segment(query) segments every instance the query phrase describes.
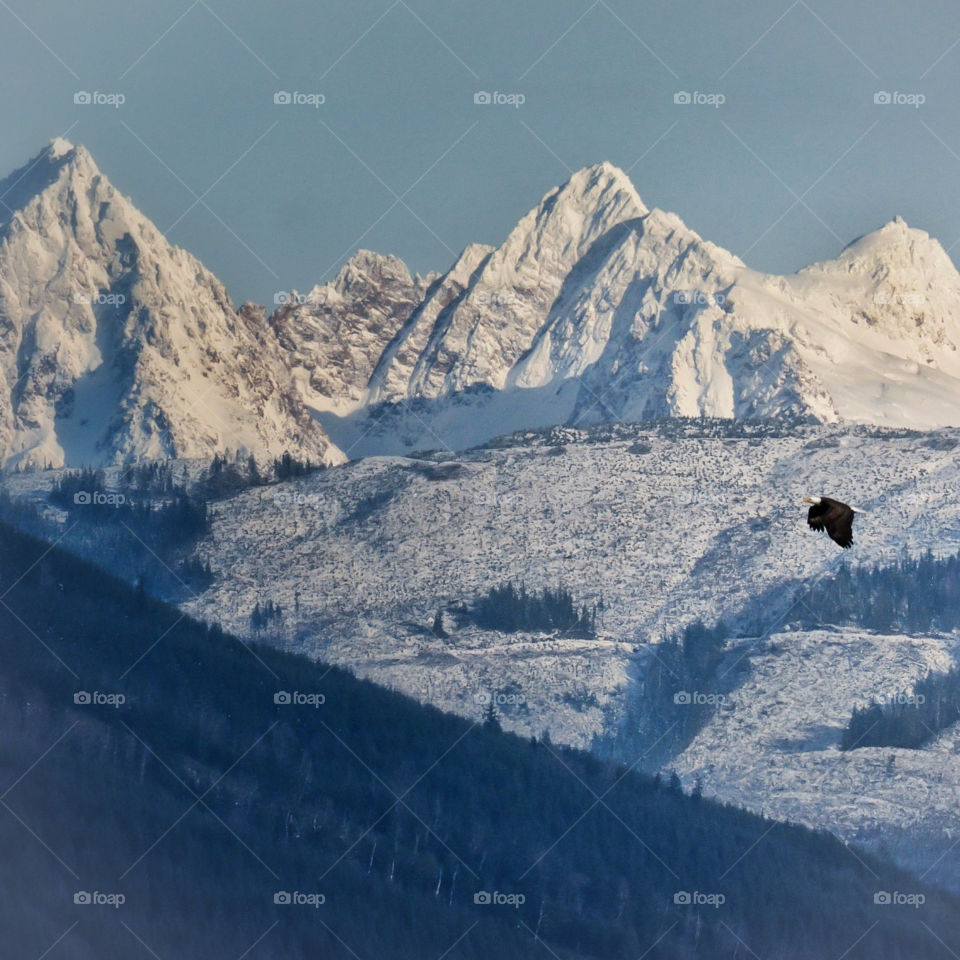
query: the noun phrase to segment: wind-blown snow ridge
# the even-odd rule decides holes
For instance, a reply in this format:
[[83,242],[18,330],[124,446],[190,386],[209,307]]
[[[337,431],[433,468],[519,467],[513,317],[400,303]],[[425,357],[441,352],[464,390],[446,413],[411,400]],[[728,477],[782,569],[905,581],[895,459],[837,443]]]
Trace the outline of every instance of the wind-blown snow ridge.
[[72,465],[171,457],[208,457],[228,449],[268,458],[286,450],[315,461],[339,462],[343,457],[304,407],[287,368],[286,359],[261,310],[251,306],[235,310],[222,284],[188,252],[170,245],[154,225],[108,182],[85,149],[59,138],[23,168],[0,183],[3,211],[0,215],[0,460],[7,465]]

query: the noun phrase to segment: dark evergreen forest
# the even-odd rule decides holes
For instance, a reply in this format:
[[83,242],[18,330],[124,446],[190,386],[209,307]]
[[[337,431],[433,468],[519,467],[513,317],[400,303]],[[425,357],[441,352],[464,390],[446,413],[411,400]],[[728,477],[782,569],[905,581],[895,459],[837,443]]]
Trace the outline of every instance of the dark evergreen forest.
[[[649,958],[722,957],[946,959],[960,949],[960,902],[830,837],[726,807],[588,754],[503,734],[490,716],[472,722],[444,714],[331,667],[227,636],[55,547],[0,523],[0,717],[3,721],[0,838],[6,882],[0,907],[10,957],[131,958],[273,957],[306,958]],[[923,891],[928,899],[922,911],[873,903],[876,890]],[[121,906],[74,903],[78,892],[126,898]]]

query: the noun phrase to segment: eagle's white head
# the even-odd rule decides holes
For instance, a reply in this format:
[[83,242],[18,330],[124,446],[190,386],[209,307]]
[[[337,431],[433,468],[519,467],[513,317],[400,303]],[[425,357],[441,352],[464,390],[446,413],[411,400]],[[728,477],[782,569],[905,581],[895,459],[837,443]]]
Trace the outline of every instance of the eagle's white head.
[[813,497],[805,496],[802,501],[806,503],[817,504],[821,503],[821,497]]

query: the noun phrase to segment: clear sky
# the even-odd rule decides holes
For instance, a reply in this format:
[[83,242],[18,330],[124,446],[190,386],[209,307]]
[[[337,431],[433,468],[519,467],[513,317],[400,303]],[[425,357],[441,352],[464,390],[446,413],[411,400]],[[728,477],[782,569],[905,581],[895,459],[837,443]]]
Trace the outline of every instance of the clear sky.
[[[497,243],[546,191],[581,166],[607,159],[627,170],[646,204],[677,212],[692,228],[762,270],[788,271],[835,254],[845,243],[898,215],[938,237],[956,262],[960,251],[960,6],[954,1],[680,0],[640,3],[623,0],[279,0],[0,0],[0,72],[3,94],[0,175],[8,174],[58,134],[88,146],[103,171],[172,239],[198,256],[226,283],[234,299],[270,302],[276,290],[305,289],[330,277],[357,246],[398,254],[415,270],[444,269],[467,242]],[[73,102],[78,91],[123,95],[123,105]],[[497,92],[513,103],[474,103],[477,91]],[[302,103],[274,104],[277,91],[301,94]],[[700,94],[700,103],[674,103],[679,91]],[[900,102],[874,103],[881,90]]]

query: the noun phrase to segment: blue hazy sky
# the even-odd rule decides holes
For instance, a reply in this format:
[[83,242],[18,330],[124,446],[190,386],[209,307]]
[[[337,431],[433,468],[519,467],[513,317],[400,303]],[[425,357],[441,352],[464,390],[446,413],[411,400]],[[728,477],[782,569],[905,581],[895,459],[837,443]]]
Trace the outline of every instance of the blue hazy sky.
[[[20,165],[56,134],[87,145],[104,172],[175,242],[199,256],[227,285],[235,300],[271,301],[274,292],[327,280],[357,246],[398,254],[415,270],[444,269],[467,242],[497,243],[545,192],[578,168],[605,158],[627,170],[646,204],[675,211],[704,237],[725,246],[759,269],[785,272],[834,254],[850,240],[899,214],[938,237],[956,261],[960,241],[960,11],[955,2],[810,2],[565,0],[353,0],[346,4],[305,0],[185,0],[133,3],[127,0],[4,0],[0,5],[0,72],[3,82],[0,176]],[[78,90],[125,96],[123,106],[74,104]],[[523,95],[522,106],[473,103],[478,90]],[[325,96],[322,106],[273,103],[279,90]],[[674,103],[677,91],[723,94],[723,105]],[[877,91],[925,97],[925,103],[874,104]]]

